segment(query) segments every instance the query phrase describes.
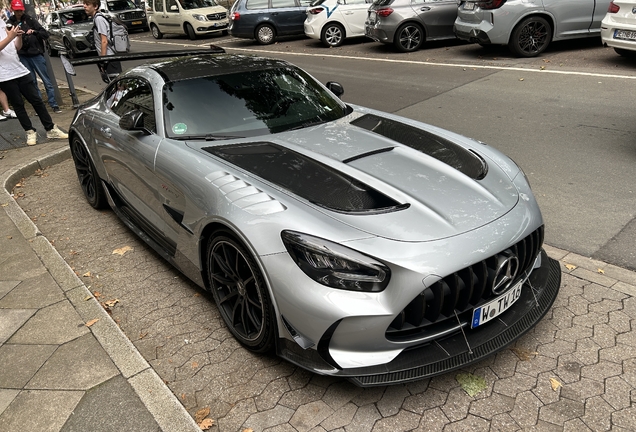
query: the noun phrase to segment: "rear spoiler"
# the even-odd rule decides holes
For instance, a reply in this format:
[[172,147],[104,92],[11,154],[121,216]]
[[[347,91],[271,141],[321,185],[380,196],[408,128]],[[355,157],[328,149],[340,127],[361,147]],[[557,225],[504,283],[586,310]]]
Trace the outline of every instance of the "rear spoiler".
[[224,49],[215,45],[211,44],[209,49],[180,50],[147,52],[143,53],[130,53],[105,56],[92,56],[92,57],[68,59],[61,51],[60,56],[65,72],[74,109],[80,105],[75,90],[72,77],[77,75],[73,66],[78,65],[98,64],[105,63],[112,61],[121,61],[142,60],[160,58],[178,57],[211,54],[220,54],[225,53]]

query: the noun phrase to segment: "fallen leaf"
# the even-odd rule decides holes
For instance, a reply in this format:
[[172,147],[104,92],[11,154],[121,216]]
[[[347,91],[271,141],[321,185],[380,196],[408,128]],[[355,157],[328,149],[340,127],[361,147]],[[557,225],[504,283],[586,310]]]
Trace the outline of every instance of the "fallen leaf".
[[243,432],[253,432],[255,431],[251,428],[247,428],[242,431]]
[[192,369],[194,369],[198,368],[199,364],[197,363],[199,362],[193,361],[191,364]]
[[487,384],[484,378],[468,373],[459,373],[455,378],[462,388],[469,396],[473,397],[479,393],[487,388]]
[[12,239],[12,236],[7,236],[7,239]]
[[535,357],[538,353],[521,348],[514,347],[509,349],[514,352],[521,361],[526,361],[530,360]]
[[564,264],[567,269],[569,270],[573,270],[577,268],[577,266],[576,265],[568,264]]
[[541,66],[540,69],[541,70],[545,70],[545,66]]
[[599,274],[605,274],[604,270],[599,268],[597,271]]
[[98,321],[100,320],[98,319],[93,319],[85,323],[86,327],[90,327]]
[[83,277],[91,277],[91,272],[89,271],[84,274],[83,273]]
[[119,304],[119,299],[114,299],[107,301],[103,302],[104,305],[110,308],[114,307],[118,302]]
[[3,207],[7,207],[8,205],[8,203],[4,203],[0,205]]
[[202,430],[207,430],[211,428],[214,424],[214,420],[210,419],[206,419],[199,423],[199,428]]
[[102,297],[102,294],[100,292],[96,291],[94,292],[93,293],[94,297],[97,298]]
[[92,296],[88,296],[84,298],[84,301],[87,301],[93,298]]
[[557,392],[558,388],[562,387],[562,385],[558,380],[554,378],[550,378],[550,383],[553,390]]
[[133,250],[133,248],[129,246],[124,246],[124,247],[113,250],[112,254],[117,254],[121,256],[122,256],[127,252]]
[[139,334],[139,339],[142,339],[148,335],[148,332],[144,332]]
[[519,81],[524,81],[524,78],[520,78]]
[[186,399],[186,394],[184,393],[181,394],[181,399],[184,400]]
[[210,413],[210,408],[208,407],[204,407],[196,412],[195,415],[195,422],[198,424],[202,422]]

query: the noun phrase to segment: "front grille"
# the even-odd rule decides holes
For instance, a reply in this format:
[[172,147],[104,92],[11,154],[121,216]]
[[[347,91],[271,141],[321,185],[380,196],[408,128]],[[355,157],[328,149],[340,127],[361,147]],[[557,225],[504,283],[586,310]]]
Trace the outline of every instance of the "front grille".
[[519,263],[515,280],[510,286],[527,275],[542,247],[544,235],[544,226],[538,229],[508,249],[476,263],[444,278],[424,290],[399,313],[386,331],[387,339],[393,341],[405,341],[426,338],[436,338],[453,332],[459,328],[458,317],[462,325],[470,321],[473,309],[487,302],[497,296],[491,291],[498,264],[504,256],[515,256]]
[[124,17],[123,19],[130,20],[135,19],[139,19],[144,18],[144,12],[142,11],[130,11],[132,12],[127,12],[123,13]]
[[225,19],[227,17],[227,13],[226,12],[223,12],[219,13],[209,14],[205,17],[207,17],[207,19],[212,21]]

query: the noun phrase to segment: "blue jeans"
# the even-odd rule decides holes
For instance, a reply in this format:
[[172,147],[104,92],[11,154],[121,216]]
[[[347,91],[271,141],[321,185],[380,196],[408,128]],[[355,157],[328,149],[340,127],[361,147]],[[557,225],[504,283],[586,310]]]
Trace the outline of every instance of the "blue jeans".
[[40,54],[35,56],[19,56],[21,63],[29,70],[38,90],[38,94],[41,98],[41,94],[37,82],[36,72],[39,75],[44,84],[47,94],[48,102],[51,108],[56,108],[60,105],[56,102],[54,89],[50,78],[49,77],[44,56]]

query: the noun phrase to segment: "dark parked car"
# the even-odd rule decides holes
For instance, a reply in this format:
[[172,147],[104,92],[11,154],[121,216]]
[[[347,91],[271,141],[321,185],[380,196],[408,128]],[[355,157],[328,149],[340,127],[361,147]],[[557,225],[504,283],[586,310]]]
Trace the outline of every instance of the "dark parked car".
[[542,216],[524,172],[509,158],[481,142],[423,123],[377,110],[347,104],[337,97],[345,92],[338,83],[321,84],[305,71],[282,60],[242,55],[206,54],[136,66],[118,77],[100,95],[80,106],[69,130],[69,143],[80,184],[90,206],[111,209],[160,255],[203,288],[209,290],[228,329],[242,345],[255,352],[276,351],[281,357],[317,373],[347,378],[362,386],[377,386],[411,381],[457,369],[481,360],[516,340],[538,323],[556,299],[561,279],[560,265],[542,250],[544,228]]
[[366,36],[382,43],[393,44],[398,51],[405,52],[415,51],[420,48],[425,41],[449,39],[454,39],[453,25],[457,15],[457,0],[375,0],[369,9],[365,29]]
[[236,0],[230,11],[230,24],[229,31],[231,35],[236,37],[254,39],[261,44],[269,44],[274,42],[277,36],[294,35],[304,35],[304,22],[306,18],[306,9],[310,4],[311,0]]
[[45,27],[51,35],[46,43],[46,47],[50,56],[58,55],[58,51],[66,51],[68,57],[71,58],[80,53],[95,53],[95,51],[86,37],[92,30],[93,26],[93,21],[87,15],[82,6],[66,9],[51,12],[45,20]]
[[139,8],[130,0],[109,0],[101,2],[100,10],[105,13],[117,18],[126,25],[128,30],[138,30],[149,31],[149,26],[145,11]]

